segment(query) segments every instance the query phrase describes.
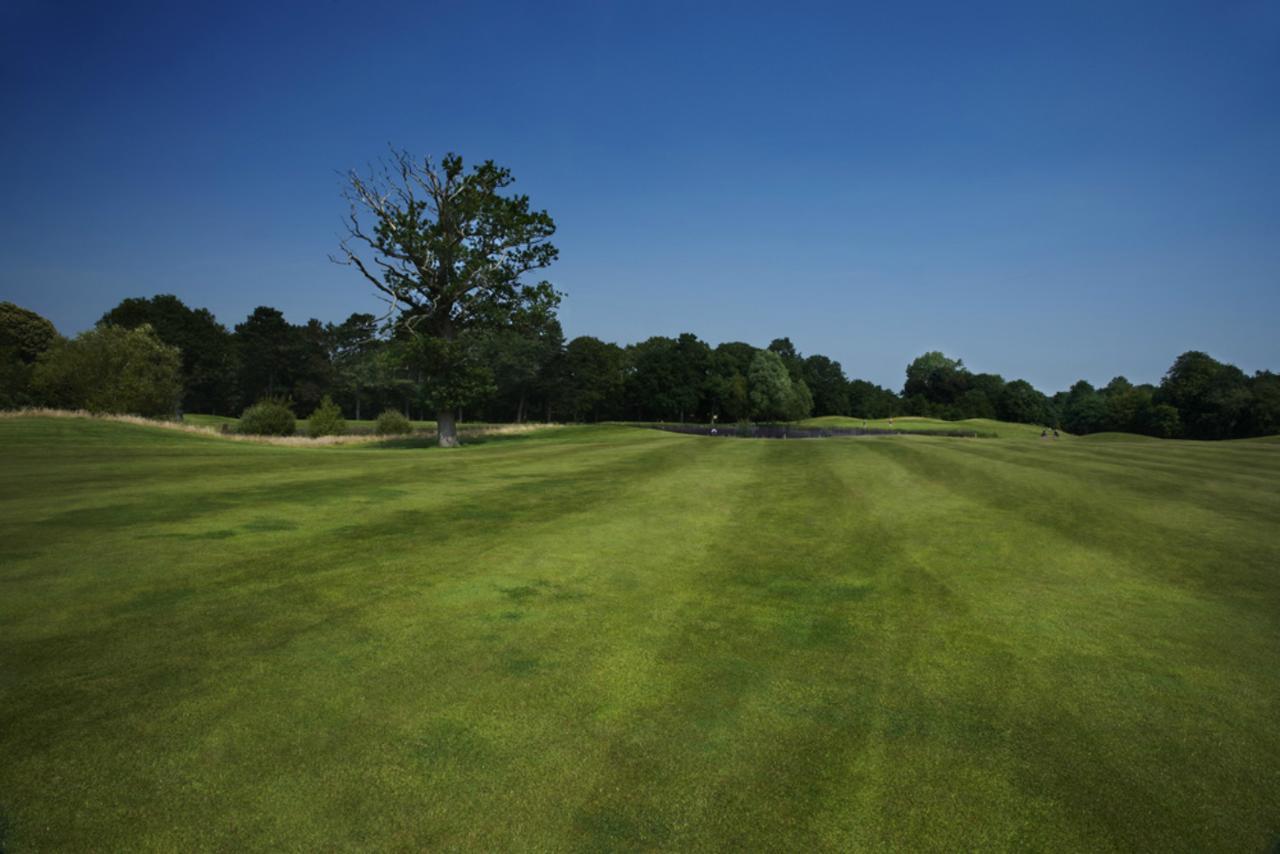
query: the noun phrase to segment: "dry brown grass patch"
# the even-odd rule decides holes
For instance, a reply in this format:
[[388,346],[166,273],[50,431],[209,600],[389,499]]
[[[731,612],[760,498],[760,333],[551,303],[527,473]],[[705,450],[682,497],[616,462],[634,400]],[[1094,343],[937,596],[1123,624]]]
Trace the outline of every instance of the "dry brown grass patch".
[[[0,418],[41,417],[66,418],[83,418],[165,429],[226,440],[289,447],[314,447],[373,443],[405,437],[385,436],[368,433],[313,438],[299,435],[285,437],[250,435],[222,431],[219,427],[190,424],[178,421],[151,419],[133,415],[99,414],[86,411],[31,407],[17,410],[0,411]],[[527,424],[460,426],[458,432],[461,439],[521,434],[543,429],[562,426],[558,424]],[[409,436],[421,438],[435,436],[435,430],[415,430]]]

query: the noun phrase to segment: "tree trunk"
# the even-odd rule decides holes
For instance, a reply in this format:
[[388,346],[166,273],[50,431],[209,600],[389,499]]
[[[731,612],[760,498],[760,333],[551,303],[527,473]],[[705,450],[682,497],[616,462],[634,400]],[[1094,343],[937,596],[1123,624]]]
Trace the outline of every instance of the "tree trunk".
[[524,391],[522,388],[520,395],[516,419],[517,423],[523,424],[526,416],[526,396]]
[[438,447],[459,447],[455,414],[452,409],[444,409],[437,412],[436,421],[437,419]]

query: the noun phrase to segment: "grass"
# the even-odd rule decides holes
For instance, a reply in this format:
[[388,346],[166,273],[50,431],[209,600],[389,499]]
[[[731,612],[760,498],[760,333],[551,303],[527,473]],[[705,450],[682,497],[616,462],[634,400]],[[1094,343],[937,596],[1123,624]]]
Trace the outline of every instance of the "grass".
[[221,428],[224,425],[233,425],[237,424],[239,419],[235,417],[203,414],[185,413],[182,419],[184,423],[190,424],[195,426]]
[[728,441],[609,426],[537,431],[449,451],[381,446],[275,447],[94,419],[0,419],[0,821],[14,850],[370,849],[729,850],[965,849],[1263,851],[1280,835],[1280,444],[855,438],[806,442]]
[[[865,419],[840,416],[822,416],[797,422],[798,427],[860,427],[864,425],[871,428],[891,429],[909,432],[915,431],[969,429],[985,435],[992,434],[1000,438],[1040,438],[1043,426],[1005,422],[989,419],[975,418],[951,421],[917,416],[899,416],[891,419]],[[1061,432],[1062,439],[1068,435]]]
[[[288,436],[242,434],[235,430],[224,430],[224,425],[235,424],[239,420],[221,416],[205,416],[189,417],[183,420],[151,419],[133,415],[93,414],[83,410],[69,410],[42,408],[28,408],[20,410],[0,410],[0,420],[24,419],[32,417],[86,419],[128,424],[232,441],[288,447],[319,447],[341,445],[365,445],[383,448],[407,448],[424,447],[436,443],[434,422],[413,422],[415,428],[410,434],[387,436],[375,434],[371,426],[350,430],[340,435],[309,436],[306,431],[307,421],[298,422],[301,428]],[[515,423],[466,422],[458,425],[458,437],[467,444],[479,444],[512,437],[554,431],[560,428],[560,424],[535,422]],[[430,430],[421,429],[421,424],[431,424]]]
[[[460,437],[473,439],[515,432],[524,432],[558,426],[542,422],[526,422],[521,424],[468,421],[457,424]],[[240,423],[238,418],[212,415],[185,414],[181,424],[219,432],[225,427],[229,429]],[[377,420],[363,419],[346,419],[344,439],[364,438],[375,435]],[[438,425],[434,420],[409,422],[414,434],[434,434]],[[297,419],[294,438],[308,438],[309,419]],[[299,444],[296,442],[277,442],[277,444]]]
[[[183,421],[191,425],[220,428],[224,425],[232,427],[238,423],[239,419],[235,417],[199,414],[189,414],[183,415]],[[376,419],[345,419],[348,430],[355,433],[372,433],[376,425]],[[436,421],[431,421],[411,421],[410,424],[415,431],[436,431]],[[308,419],[299,418],[297,422],[297,433],[305,435],[308,423]]]

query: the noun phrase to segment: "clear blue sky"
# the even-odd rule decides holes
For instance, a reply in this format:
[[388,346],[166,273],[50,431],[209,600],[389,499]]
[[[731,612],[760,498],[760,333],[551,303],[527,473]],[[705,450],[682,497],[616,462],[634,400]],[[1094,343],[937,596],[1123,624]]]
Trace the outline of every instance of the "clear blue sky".
[[293,321],[338,319],[379,305],[353,271],[329,264],[344,211],[337,172],[376,159],[390,142],[420,153],[456,152],[509,165],[523,190],[557,219],[561,260],[548,275],[567,295],[561,315],[566,331],[623,342],[689,330],[712,342],[791,337],[801,351],[836,357],[850,374],[900,388],[906,362],[927,349],[941,349],[975,369],[1025,377],[1049,393],[1078,379],[1156,381],[1179,352],[1200,348],[1251,371],[1280,364],[1280,2],[1215,2],[747,4],[349,3],[78,4],[11,0],[0,4],[1,297],[41,311],[66,334],[86,328],[123,297],[170,292],[234,325],[259,303],[277,306]]

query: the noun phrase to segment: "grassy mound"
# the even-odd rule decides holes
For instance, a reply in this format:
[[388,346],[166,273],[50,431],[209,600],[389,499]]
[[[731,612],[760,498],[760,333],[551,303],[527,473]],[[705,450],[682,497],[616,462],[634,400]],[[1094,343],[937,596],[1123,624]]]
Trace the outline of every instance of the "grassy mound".
[[1280,764],[1280,575],[1280,457],[1270,443],[969,442],[921,437],[906,441],[732,442],[609,426],[543,430],[447,452],[372,446],[278,447],[90,419],[0,418],[0,805],[13,849],[839,849],[1265,850],[1275,836],[1275,773]]
[[183,415],[183,422],[189,424],[196,426],[221,428],[224,425],[233,426],[238,423],[238,418],[227,416],[194,414],[188,413]]
[[1138,434],[1108,431],[1084,435],[1080,439],[1091,442],[1118,442],[1141,443],[1158,443],[1163,441],[1159,438]]
[[[1000,438],[1040,438],[1042,426],[1006,422],[989,419],[966,419],[953,421],[913,416],[894,417],[891,424],[889,419],[865,419],[866,427],[909,431],[968,429],[985,434],[994,434]],[[841,416],[823,416],[797,422],[798,426],[829,427],[859,427],[864,426],[864,419]],[[1062,433],[1061,438],[1067,438],[1067,434]]]

